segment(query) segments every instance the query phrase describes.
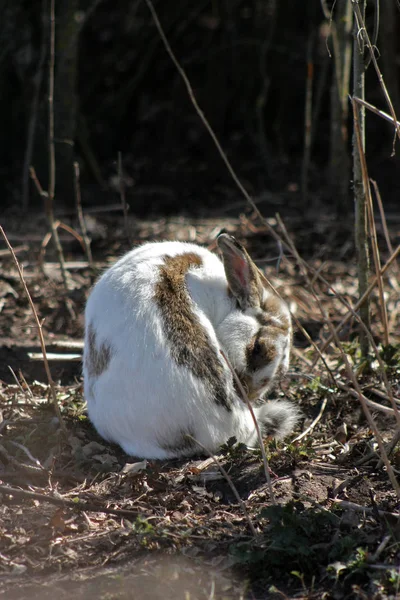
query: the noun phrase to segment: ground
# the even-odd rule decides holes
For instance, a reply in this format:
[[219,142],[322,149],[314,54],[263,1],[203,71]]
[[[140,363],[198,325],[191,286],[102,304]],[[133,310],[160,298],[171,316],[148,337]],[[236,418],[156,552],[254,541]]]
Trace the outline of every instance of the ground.
[[[0,251],[0,495],[0,597],[18,600],[25,598],[175,599],[358,598],[397,598],[400,593],[399,498],[377,454],[376,442],[353,388],[343,355],[331,345],[324,349],[321,362],[316,351],[329,336],[328,318],[336,327],[347,312],[342,299],[356,303],[357,293],[355,262],[352,253],[350,224],[340,223],[340,230],[328,219],[306,224],[295,219],[285,221],[292,238],[312,269],[310,281],[291,252],[285,250],[276,270],[280,250],[269,228],[282,234],[274,218],[263,224],[252,213],[233,218],[129,220],[129,243],[122,218],[93,216],[88,220],[95,262],[95,271],[89,269],[80,245],[63,230],[61,236],[73,288],[65,292],[50,242],[40,266],[40,244],[47,230],[42,217],[27,218],[21,235],[20,221],[9,218],[2,223],[22,265],[24,277],[42,323],[50,367],[65,428],[64,432],[55,414],[34,320],[14,262],[6,249]],[[148,239],[185,239],[215,247],[215,236],[223,228],[238,236],[288,302],[297,321],[291,369],[273,397],[286,397],[299,404],[303,417],[296,432],[284,442],[265,441],[271,482],[269,486],[260,452],[228,444],[215,459],[206,456],[184,461],[142,461],[101,440],[88,421],[83,400],[80,361],[84,304],[96,273],[133,245]],[[366,361],[360,358],[354,318],[340,329],[340,339],[365,397],[389,408],[372,412],[385,444],[392,442],[396,428],[382,372],[383,366],[393,397],[400,397],[400,312],[398,268],[392,268],[384,281],[391,343],[383,348],[384,333],[375,294],[372,309],[372,330],[381,362],[373,355]],[[390,457],[394,476],[400,472],[400,449],[397,443]],[[398,243],[396,224],[391,229],[392,241]]]

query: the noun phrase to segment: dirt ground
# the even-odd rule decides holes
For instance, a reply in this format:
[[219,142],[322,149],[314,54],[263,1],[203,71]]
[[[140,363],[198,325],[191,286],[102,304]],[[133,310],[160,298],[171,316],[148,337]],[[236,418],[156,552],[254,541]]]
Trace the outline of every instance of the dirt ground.
[[[64,291],[51,242],[40,267],[40,246],[47,229],[41,217],[27,219],[22,235],[19,221],[10,217],[2,223],[23,268],[24,277],[43,326],[49,361],[66,432],[55,416],[34,320],[14,263],[3,243],[0,255],[0,597],[18,600],[25,598],[168,599],[365,598],[400,598],[400,540],[399,499],[379,458],[375,439],[352,388],[341,355],[330,345],[320,361],[311,341],[321,347],[328,334],[326,314],[336,327],[347,311],[340,298],[357,302],[356,269],[351,240],[351,222],[335,228],[328,218],[306,224],[295,219],[284,221],[299,251],[312,268],[317,301],[294,257],[285,251],[276,270],[279,247],[265,226],[249,213],[236,218],[129,220],[129,243],[122,216],[90,216],[89,225],[96,271],[90,270],[79,244],[65,230],[60,233],[72,284],[69,292]],[[272,396],[287,397],[300,405],[303,417],[297,431],[284,443],[266,442],[272,488],[267,483],[260,451],[226,445],[217,456],[230,478],[229,482],[211,457],[202,457],[187,461],[143,461],[101,440],[87,419],[82,393],[81,363],[84,305],[95,275],[133,245],[151,239],[177,239],[195,241],[215,248],[215,235],[223,228],[239,238],[289,303],[297,322],[292,363],[288,376]],[[392,442],[396,429],[379,363],[373,356],[367,365],[359,356],[355,322],[352,318],[339,332],[365,397],[390,409],[372,412],[385,443]],[[379,351],[394,398],[400,399],[400,292],[398,265],[387,271],[385,294],[392,343]],[[377,345],[384,339],[376,294],[372,297],[372,331]],[[395,477],[400,473],[400,448],[397,442],[390,455]],[[389,224],[393,246],[399,243],[400,223]],[[382,261],[389,256],[382,238]],[[279,232],[275,218],[268,223]]]

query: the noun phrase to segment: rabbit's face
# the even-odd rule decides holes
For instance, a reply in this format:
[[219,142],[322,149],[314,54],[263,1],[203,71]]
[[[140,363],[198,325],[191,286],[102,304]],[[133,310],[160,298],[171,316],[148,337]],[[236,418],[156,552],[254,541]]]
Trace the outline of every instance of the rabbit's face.
[[250,400],[255,400],[262,397],[269,389],[273,383],[279,379],[286,373],[289,363],[290,344],[291,332],[280,327],[272,326],[261,326],[246,346],[245,353],[245,367],[243,371],[239,376],[246,390]]
[[218,238],[218,244],[221,249],[230,292],[237,302],[239,308],[226,319],[221,328],[221,340],[250,400],[261,398],[276,380],[285,374],[288,368],[292,334],[290,314],[286,305],[272,289],[269,283],[253,262],[243,247],[233,238],[224,234]]

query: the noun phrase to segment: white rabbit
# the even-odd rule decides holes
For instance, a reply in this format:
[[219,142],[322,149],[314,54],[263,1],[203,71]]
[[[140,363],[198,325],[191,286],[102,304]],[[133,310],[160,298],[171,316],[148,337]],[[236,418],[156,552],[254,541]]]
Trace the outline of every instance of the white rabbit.
[[[84,387],[90,419],[104,439],[117,443],[129,454],[140,457],[161,459],[204,453],[196,440],[210,452],[214,452],[231,437],[252,447],[257,444],[257,436],[250,410],[238,392],[231,372],[220,350],[225,353],[252,401],[260,399],[277,379],[287,371],[292,337],[290,314],[286,305],[275,293],[242,246],[231,236],[222,233],[217,240],[223,261],[206,249],[194,244],[178,242],[148,243],[129,252],[103,274],[95,286],[87,302],[84,358],[83,363]],[[263,435],[284,436],[291,431],[298,418],[298,411],[290,402],[278,400],[253,407]]]

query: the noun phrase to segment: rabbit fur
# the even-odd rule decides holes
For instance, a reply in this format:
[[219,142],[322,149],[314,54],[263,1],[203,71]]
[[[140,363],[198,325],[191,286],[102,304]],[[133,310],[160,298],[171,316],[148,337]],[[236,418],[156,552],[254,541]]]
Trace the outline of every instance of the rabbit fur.
[[[180,242],[157,242],[147,243],[127,253],[102,275],[89,295],[85,315],[85,344],[83,361],[84,389],[90,419],[103,438],[118,444],[130,455],[146,458],[163,459],[203,453],[203,447],[213,453],[232,436],[249,447],[257,444],[256,429],[249,409],[237,389],[232,373],[221,352],[225,353],[252,401],[258,401],[287,370],[292,336],[290,313],[286,305],[276,294],[240,244],[231,236],[222,233],[217,240],[222,259],[201,246]],[[298,417],[297,409],[288,401],[278,400],[253,407],[263,435],[285,436],[293,429]]]

